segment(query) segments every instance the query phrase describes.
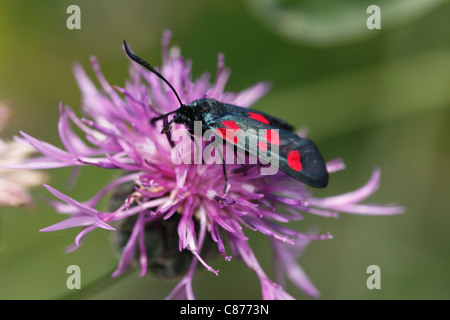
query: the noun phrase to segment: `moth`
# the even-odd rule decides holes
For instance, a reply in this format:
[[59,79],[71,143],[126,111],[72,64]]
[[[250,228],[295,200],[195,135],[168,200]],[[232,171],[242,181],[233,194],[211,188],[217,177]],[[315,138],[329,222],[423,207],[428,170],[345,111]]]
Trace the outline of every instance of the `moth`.
[[[152,72],[167,84],[174,93],[180,105],[178,109],[152,119],[152,124],[164,118],[165,122],[161,133],[168,133],[171,129],[171,123],[183,124],[190,133],[194,135],[194,122],[198,121],[202,122],[202,131],[213,130],[217,136],[235,145],[237,149],[259,157],[260,159],[269,161],[268,155],[277,157],[277,162],[281,170],[293,178],[313,187],[320,188],[326,187],[328,183],[328,175],[325,162],[317,147],[311,140],[300,137],[293,132],[293,126],[283,120],[260,111],[221,102],[211,98],[203,98],[195,100],[186,105],[181,100],[173,86],[155,69],[146,61],[131,52],[125,40],[124,45],[127,55],[134,61]],[[248,132],[255,132],[256,136],[262,130],[266,133],[262,136],[253,137],[258,141],[256,145],[241,142],[248,136]],[[275,146],[279,149],[277,153],[266,153]],[[173,118],[167,122],[167,118],[174,113]],[[227,182],[225,166],[224,171],[225,182]]]

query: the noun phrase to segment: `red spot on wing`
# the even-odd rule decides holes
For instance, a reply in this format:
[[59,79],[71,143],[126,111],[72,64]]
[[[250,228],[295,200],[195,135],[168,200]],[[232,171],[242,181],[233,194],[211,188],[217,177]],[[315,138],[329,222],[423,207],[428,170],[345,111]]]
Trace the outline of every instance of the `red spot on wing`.
[[268,150],[268,146],[266,142],[262,141],[259,141],[258,144],[259,149],[263,151],[267,151]]
[[248,112],[249,116],[249,118],[256,120],[260,122],[268,125],[269,124],[269,120],[267,118],[260,114],[256,113]]
[[274,129],[271,129],[266,131],[265,136],[264,136],[267,141],[272,144],[280,145],[280,140],[278,132]]
[[287,158],[289,167],[294,170],[296,171],[300,171],[303,169],[302,165],[300,161],[300,153],[296,150],[291,150],[288,155]]
[[236,131],[237,132],[241,131],[240,130],[239,126],[238,125],[235,121],[231,120],[224,120],[226,121],[222,121],[222,125],[223,125],[231,129]]
[[228,140],[228,141],[233,143],[236,144],[240,142],[239,138],[234,134],[234,130],[230,130],[225,128],[219,128],[214,131],[224,139]]

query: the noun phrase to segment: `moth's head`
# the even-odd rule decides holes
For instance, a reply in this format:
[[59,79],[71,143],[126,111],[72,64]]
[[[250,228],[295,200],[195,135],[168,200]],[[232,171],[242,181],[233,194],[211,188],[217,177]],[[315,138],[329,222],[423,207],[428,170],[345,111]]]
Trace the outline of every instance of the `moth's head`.
[[191,105],[186,105],[182,104],[178,110],[177,108],[177,110],[174,117],[174,122],[180,124],[187,124],[193,122],[195,119],[195,110]]

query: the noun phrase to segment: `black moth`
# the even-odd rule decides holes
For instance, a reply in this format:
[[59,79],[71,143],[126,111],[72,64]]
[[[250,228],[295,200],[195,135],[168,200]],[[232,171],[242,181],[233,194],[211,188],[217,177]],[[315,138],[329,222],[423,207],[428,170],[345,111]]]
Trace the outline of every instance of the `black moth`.
[[[176,96],[180,104],[179,108],[171,112],[152,119],[151,123],[163,119],[167,119],[168,115],[175,114],[171,121],[165,123],[162,133],[170,131],[172,122],[185,125],[190,133],[194,134],[194,121],[201,121],[203,132],[211,128],[219,136],[233,143],[239,149],[255,156],[264,157],[265,152],[257,151],[266,151],[275,144],[278,148],[277,159],[279,169],[296,179],[312,187],[323,188],[327,186],[328,180],[328,174],[325,163],[320,153],[315,145],[311,140],[300,137],[293,132],[293,126],[282,120],[259,111],[228,104],[209,98],[198,99],[187,105],[183,104],[176,91],[166,79],[147,62],[131,52],[126,42],[124,41],[125,50],[130,58],[159,77],[169,86]],[[240,140],[242,132],[250,132],[249,128],[254,131],[265,130],[266,134],[257,144],[256,149],[247,143],[241,144]],[[225,181],[227,181],[225,168],[225,164],[223,164]]]

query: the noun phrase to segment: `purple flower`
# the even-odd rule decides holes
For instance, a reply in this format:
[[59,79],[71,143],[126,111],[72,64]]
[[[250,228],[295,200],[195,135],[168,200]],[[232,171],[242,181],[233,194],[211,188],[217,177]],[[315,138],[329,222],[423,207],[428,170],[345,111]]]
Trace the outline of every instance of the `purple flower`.
[[[366,185],[355,191],[332,197],[318,198],[305,185],[280,171],[275,176],[261,176],[258,170],[243,170],[241,165],[227,165],[229,189],[224,195],[224,180],[221,164],[174,164],[171,157],[172,143],[161,131],[163,125],[160,120],[154,127],[149,123],[152,118],[174,110],[179,104],[171,89],[154,75],[134,63],[130,66],[130,78],[123,88],[110,85],[103,76],[96,59],[92,57],[91,62],[101,89],[96,88],[79,64],[74,67],[74,72],[83,96],[82,106],[85,117],[80,118],[67,106],[60,105],[59,135],[64,148],[59,148],[23,133],[21,140],[33,146],[42,156],[25,162],[15,168],[39,169],[90,166],[106,169],[115,169],[122,172],[88,201],[78,201],[45,184],[45,187],[59,200],[52,203],[56,211],[66,215],[66,219],[40,231],[53,231],[75,227],[83,227],[69,251],[79,246],[88,233],[100,227],[116,233],[115,241],[121,249],[121,259],[113,277],[121,275],[131,264],[137,264],[143,277],[149,270],[167,277],[184,275],[167,298],[194,299],[192,284],[193,275],[199,265],[216,275],[220,272],[206,260],[214,250],[227,261],[234,257],[243,261],[260,279],[263,299],[293,299],[281,286],[284,273],[299,289],[316,298],[318,292],[295,260],[309,241],[317,239],[331,239],[331,234],[319,235],[298,232],[287,227],[288,222],[301,219],[305,213],[335,218],[339,212],[362,214],[387,215],[403,212],[403,207],[359,203],[377,191],[381,172],[376,168]],[[231,71],[224,66],[224,56],[219,54],[217,76],[211,84],[208,73],[193,81],[191,72],[192,62],[181,58],[179,48],[169,48],[170,32],[164,32],[162,43],[163,66],[159,70],[178,92],[182,101],[189,102],[202,97],[214,98],[220,101],[244,107],[252,105],[268,91],[267,83],[259,83],[239,93],[224,92],[224,88]],[[271,240],[276,263],[277,283],[271,280],[261,267],[248,242],[249,230],[261,232]],[[327,163],[328,172],[344,169],[344,163],[338,159]],[[110,204],[106,210],[99,209],[99,201],[110,196]],[[84,140],[77,135],[72,126],[84,133]],[[184,127],[174,124],[174,129]]]

